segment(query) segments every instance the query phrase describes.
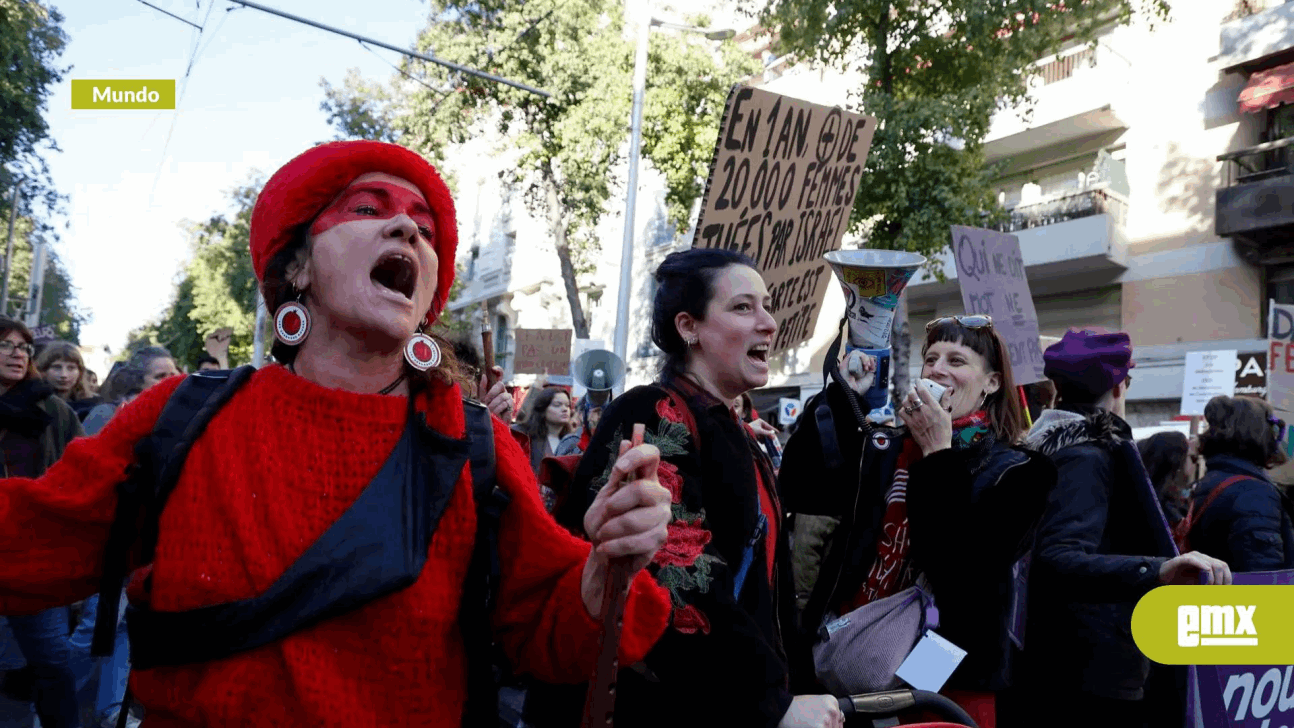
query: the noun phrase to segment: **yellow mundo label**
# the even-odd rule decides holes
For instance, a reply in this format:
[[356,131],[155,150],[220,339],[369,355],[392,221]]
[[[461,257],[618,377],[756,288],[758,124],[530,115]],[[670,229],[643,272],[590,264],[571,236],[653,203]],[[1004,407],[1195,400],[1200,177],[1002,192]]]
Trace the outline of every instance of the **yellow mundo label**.
[[1235,585],[1231,586],[1167,586],[1154,589],[1138,602],[1132,617],[1132,633],[1138,648],[1150,659],[1158,663],[1173,665],[1288,665],[1294,657],[1294,588],[1286,585]]
[[145,80],[127,79],[74,80],[72,82],[71,108],[87,110],[96,109],[176,109],[176,80],[150,79]]
[[859,295],[863,297],[870,297],[886,295],[885,270],[850,268],[846,267],[843,271],[843,277],[845,282],[856,287]]

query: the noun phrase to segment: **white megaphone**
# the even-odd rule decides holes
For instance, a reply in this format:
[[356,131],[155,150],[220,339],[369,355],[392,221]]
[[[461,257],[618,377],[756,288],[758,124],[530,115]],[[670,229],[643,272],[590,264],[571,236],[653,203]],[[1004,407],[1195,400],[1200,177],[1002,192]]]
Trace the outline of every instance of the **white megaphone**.
[[609,350],[593,349],[582,353],[571,365],[571,375],[576,383],[588,390],[588,401],[595,406],[603,406],[610,400],[613,389],[621,383],[625,376],[625,365],[622,359]]
[[861,395],[869,410],[868,419],[880,422],[892,419],[894,414],[889,398],[891,350],[891,333],[899,296],[917,270],[927,261],[925,257],[915,253],[886,250],[842,250],[825,253],[824,258],[831,266],[845,293],[846,303],[847,333],[846,360],[856,351],[876,359],[875,376],[870,388]]

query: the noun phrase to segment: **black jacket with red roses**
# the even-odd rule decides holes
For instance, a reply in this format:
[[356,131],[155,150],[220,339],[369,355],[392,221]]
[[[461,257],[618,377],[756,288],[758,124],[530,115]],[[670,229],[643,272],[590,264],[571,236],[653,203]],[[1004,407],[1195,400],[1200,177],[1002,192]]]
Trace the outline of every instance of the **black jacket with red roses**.
[[[621,672],[615,721],[620,728],[736,725],[775,728],[792,701],[782,635],[793,613],[788,546],[784,527],[778,522],[774,584],[769,584],[765,540],[761,538],[739,599],[734,599],[734,577],[761,514],[756,472],[758,467],[780,514],[771,462],[727,406],[681,377],[671,383],[635,388],[609,404],[576,474],[569,497],[557,517],[567,528],[578,529],[599,488],[606,483],[620,441],[630,437],[634,423],[646,425],[646,442],[661,449],[660,482],[673,492],[673,518],[667,542],[649,569],[671,593],[674,607],[672,625],[643,663]],[[677,411],[663,387],[671,387],[691,412],[698,436],[691,435],[685,414]]]

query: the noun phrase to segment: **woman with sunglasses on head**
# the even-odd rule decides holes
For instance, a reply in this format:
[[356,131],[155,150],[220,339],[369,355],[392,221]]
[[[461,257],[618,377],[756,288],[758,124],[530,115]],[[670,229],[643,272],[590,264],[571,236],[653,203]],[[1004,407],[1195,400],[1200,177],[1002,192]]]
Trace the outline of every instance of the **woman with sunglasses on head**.
[[[5,478],[37,478],[59,460],[68,444],[82,433],[82,428],[73,410],[40,375],[33,363],[33,336],[25,324],[0,316],[0,453]],[[77,679],[69,637],[69,618],[68,605],[87,595],[81,594],[53,600],[44,609],[28,611],[17,617],[18,610],[0,610],[0,614],[11,612],[8,619],[16,640],[32,674],[36,713],[45,728],[66,728],[80,725],[76,696]],[[21,554],[6,553],[7,549],[0,549],[0,562],[23,558]],[[15,524],[9,528],[21,533],[29,524]],[[23,538],[31,540],[42,534],[27,532]]]
[[[898,401],[903,427],[858,428],[865,440],[850,449],[842,437],[845,462],[860,462],[859,470],[843,477],[815,468],[821,434],[808,416],[787,445],[781,475],[784,493],[796,489],[828,491],[829,495],[802,492],[797,499],[854,503],[847,511],[817,513],[840,520],[833,533],[817,537],[829,544],[812,580],[796,573],[797,587],[808,591],[800,627],[811,641],[820,626],[833,631],[836,618],[904,591],[923,581],[938,607],[939,635],[968,652],[945,686],[945,694],[963,707],[981,727],[992,728],[996,723],[997,694],[1009,688],[1013,648],[1010,630],[1015,565],[1027,552],[1056,475],[1048,459],[1018,446],[1027,422],[1015,388],[1007,346],[987,315],[937,318],[927,324],[920,377],[945,388],[938,399],[920,382]],[[851,372],[851,389],[866,392],[874,375],[874,360],[855,366],[850,353],[840,367]],[[854,423],[840,402],[852,394],[832,383],[827,393],[837,432]],[[796,503],[791,512],[814,513],[814,507]]]
[[1285,463],[1288,459],[1282,447],[1286,426],[1284,422],[1276,418],[1269,403],[1254,398],[1217,396],[1206,405],[1204,415],[1208,428],[1199,437],[1199,450],[1207,465],[1207,473],[1194,488],[1192,495],[1192,520],[1188,538],[1192,548],[1226,562],[1233,572],[1253,572],[1294,568],[1294,503],[1286,492],[1272,481],[1265,470]]

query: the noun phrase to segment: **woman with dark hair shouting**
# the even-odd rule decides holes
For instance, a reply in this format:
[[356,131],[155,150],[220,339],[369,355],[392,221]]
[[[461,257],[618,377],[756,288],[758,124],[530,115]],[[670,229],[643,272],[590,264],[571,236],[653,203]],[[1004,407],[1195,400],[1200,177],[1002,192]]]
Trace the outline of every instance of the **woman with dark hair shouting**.
[[665,355],[658,382],[626,392],[608,405],[579,467],[558,520],[575,529],[612,475],[611,447],[636,422],[646,422],[647,441],[661,450],[660,480],[671,492],[672,512],[668,541],[649,569],[669,591],[673,605],[673,625],[643,663],[620,673],[618,723],[622,728],[672,726],[831,727],[843,723],[835,698],[790,694],[783,630],[792,614],[787,543],[772,465],[748,427],[735,416],[734,403],[745,391],[765,385],[769,375],[768,353],[776,332],[766,285],[748,257],[724,250],[693,249],[669,255],[656,271],[657,290],[652,313],[652,338]]
[[[131,581],[132,690],[157,726],[420,726],[497,725],[493,699],[474,692],[477,660],[497,642],[516,669],[556,683],[586,680],[597,660],[600,614],[612,559],[622,558],[630,575],[642,570],[665,539],[670,494],[656,480],[657,449],[649,445],[628,449],[615,462],[611,486],[592,506],[584,523],[596,547],[567,535],[544,513],[529,466],[503,424],[463,398],[440,344],[422,332],[444,308],[454,276],[456,222],[450,193],[432,166],[416,153],[394,145],[359,140],[318,145],[289,162],[268,180],[251,214],[250,241],[253,266],[275,324],[275,364],[251,373],[193,443],[155,528],[151,564]],[[97,591],[121,482],[173,393],[201,379],[167,378],[127,405],[96,436],[77,440],[44,476],[0,480],[0,613],[35,612]],[[631,581],[619,659],[628,665],[640,660],[666,627],[669,598],[646,573]],[[486,500],[507,500],[499,518],[492,614],[474,599],[480,538],[476,478],[498,486]],[[473,453],[493,448],[493,473]]]

